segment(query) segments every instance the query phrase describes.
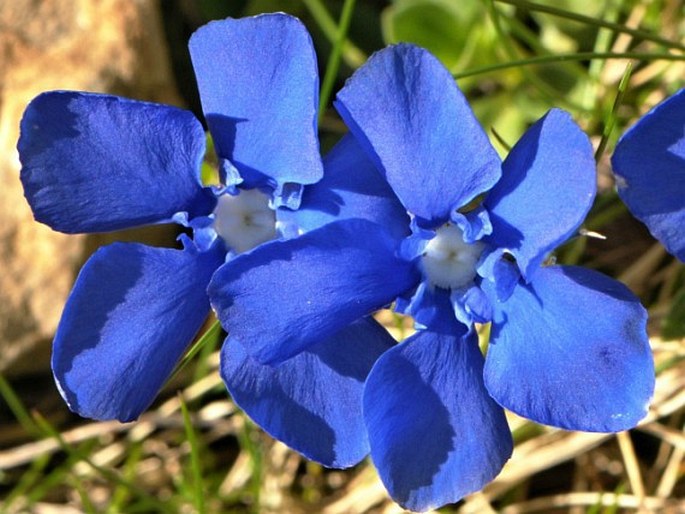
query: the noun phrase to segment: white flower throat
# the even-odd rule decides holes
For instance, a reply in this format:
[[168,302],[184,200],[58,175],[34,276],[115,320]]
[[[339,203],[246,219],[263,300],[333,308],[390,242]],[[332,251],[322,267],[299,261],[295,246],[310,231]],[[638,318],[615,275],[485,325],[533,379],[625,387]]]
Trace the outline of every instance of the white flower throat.
[[449,289],[462,287],[470,283],[476,277],[476,266],[484,247],[483,243],[475,242],[470,244],[464,242],[462,230],[457,226],[449,223],[437,229],[435,237],[429,241],[422,256],[422,265],[424,273],[429,283],[434,286]]
[[255,188],[250,190],[243,190],[237,195],[224,194],[219,197],[214,213],[214,228],[217,233],[224,241],[228,247],[237,253],[242,253],[276,237],[275,214],[268,204],[268,197]]

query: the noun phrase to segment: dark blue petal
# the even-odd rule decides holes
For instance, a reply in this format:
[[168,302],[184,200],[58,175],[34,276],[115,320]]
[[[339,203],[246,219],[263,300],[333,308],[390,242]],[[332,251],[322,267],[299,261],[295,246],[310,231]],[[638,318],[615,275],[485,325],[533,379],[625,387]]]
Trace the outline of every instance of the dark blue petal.
[[191,38],[189,45],[204,111],[219,157],[230,160],[245,180],[244,185],[251,187],[268,185],[275,188],[283,188],[287,183],[308,184],[318,181],[323,173],[317,135],[318,77],[316,58],[309,35],[300,20],[284,14],[270,14],[247,18],[213,21],[197,30]]
[[637,298],[622,284],[597,272],[582,267],[542,267],[527,285],[520,283],[506,302],[497,304],[485,369],[486,387],[495,400],[508,409],[537,422],[573,430],[612,432],[632,428],[645,415],[654,387],[654,366],[645,328],[647,315]]
[[371,318],[363,318],[326,340],[311,347],[276,367],[261,365],[251,359],[239,343],[228,339],[222,350],[222,376],[235,402],[259,425],[271,435],[307,457],[328,467],[342,468],[352,466],[364,458],[369,452],[368,438],[362,415],[362,394],[364,382],[373,364],[382,353],[394,345],[392,337]]
[[57,384],[70,409],[84,417],[128,421],[135,419],[150,405],[209,312],[209,302],[205,290],[212,273],[223,261],[223,252],[215,250],[199,253],[195,249],[178,250],[154,248],[136,244],[115,243],[99,250],[90,258],[81,271],[67,303],[54,340],[52,366]]
[[339,93],[335,105],[342,117],[373,160],[384,173],[390,185],[408,210],[422,220],[425,226],[435,226],[449,218],[451,210],[462,206],[492,186],[500,177],[500,160],[451,75],[436,58],[423,49],[407,44],[401,44],[376,53],[353,76]]
[[29,103],[21,123],[21,135],[18,146],[22,166],[21,177],[27,198],[37,219],[56,230],[69,233],[108,231],[169,220],[178,212],[186,212],[191,217],[211,213],[215,203],[214,195],[200,184],[199,171],[205,148],[205,136],[201,125],[190,112],[171,107],[97,94],[56,91],[42,94]]
[[354,138],[348,134],[328,153],[324,160],[324,176],[322,180],[306,188],[299,209],[294,211],[289,209],[278,209],[277,214],[280,223],[284,224],[286,233],[312,230],[332,221],[349,218],[363,218],[385,226],[388,231],[398,239],[409,235],[409,219],[404,208],[379,172],[368,158]]
[[254,359],[266,365],[281,362],[297,354],[309,346],[332,336],[347,325],[389,303],[399,294],[417,283],[420,275],[413,265],[395,257],[396,240],[376,224],[365,220],[350,219],[332,223],[290,240],[269,242],[228,262],[215,273],[208,290],[212,305],[230,338],[238,341]]
[[489,212],[493,228],[492,234],[487,240],[495,246],[506,249],[515,257],[523,275],[527,280],[538,269],[547,254],[571,236],[581,224],[593,201],[596,188],[596,170],[592,147],[587,137],[566,112],[554,108],[527,131],[514,147],[503,164],[502,178],[485,199],[485,205]]
[[403,343],[386,352],[378,361],[369,375],[364,393],[364,414],[368,429],[372,458],[382,480],[394,500],[409,510],[423,511],[456,501],[468,494],[479,490],[496,476],[512,453],[512,441],[503,410],[490,398],[483,384],[483,359],[474,334],[454,322],[452,334],[422,330]]
[[662,242],[669,252],[685,263],[685,90],[681,90],[641,118],[620,140],[612,157],[612,163],[616,176],[619,195],[635,217],[645,223],[655,238]]

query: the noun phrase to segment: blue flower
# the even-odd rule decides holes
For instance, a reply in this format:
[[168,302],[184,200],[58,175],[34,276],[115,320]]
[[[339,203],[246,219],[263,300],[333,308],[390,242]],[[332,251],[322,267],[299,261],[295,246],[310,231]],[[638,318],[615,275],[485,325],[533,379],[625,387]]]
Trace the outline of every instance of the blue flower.
[[22,164],[21,177],[27,197],[37,220],[65,233],[102,232],[155,223],[176,222],[192,228],[193,238],[182,235],[183,250],[158,248],[132,243],[116,243],[98,250],[82,268],[67,303],[54,340],[52,366],[58,388],[71,409],[83,416],[100,419],[133,420],[148,407],[211,310],[205,288],[215,270],[231,257],[276,236],[274,206],[297,206],[303,185],[319,181],[323,171],[316,130],[318,75],[312,44],[305,27],[297,19],[280,14],[213,22],[197,30],[189,44],[205,117],[218,153],[223,187],[205,188],[200,181],[200,167],[205,151],[205,134],[201,123],[187,110],[104,95],[64,91],[47,92],[32,100],[23,117],[18,147]]
[[681,90],[646,114],[620,138],[612,158],[612,164],[616,178],[618,193],[633,215],[646,224],[653,236],[664,244],[669,252],[685,263],[685,185],[685,90]]
[[[337,97],[336,107],[354,135],[345,144],[361,146],[369,159],[347,169],[359,170],[368,201],[364,204],[330,174],[305,191],[301,208],[288,216],[303,234],[290,240],[268,242],[216,272],[208,289],[213,308],[229,334],[222,351],[222,374],[235,400],[265,429],[305,455],[331,467],[351,464],[369,452],[390,495],[406,509],[424,510],[455,501],[481,488],[501,470],[513,448],[502,406],[540,423],[576,430],[617,431],[633,427],[645,414],[654,386],[653,364],[646,334],[646,311],[625,286],[592,270],[570,266],[541,266],[549,253],[575,233],[591,205],[595,191],[595,169],[590,141],[564,111],[552,110],[527,131],[502,164],[449,73],[426,51],[407,44],[380,51],[355,73]],[[366,344],[368,315],[394,301],[396,308],[413,316],[420,330],[399,344]],[[342,377],[363,376],[371,361],[362,396],[362,423],[354,418],[356,397],[341,390]],[[480,352],[474,322],[493,322],[486,361]],[[329,423],[331,405],[348,416],[347,430]],[[277,402],[287,403],[288,418]],[[236,380],[237,367],[246,375]],[[279,400],[266,399],[276,391]]]

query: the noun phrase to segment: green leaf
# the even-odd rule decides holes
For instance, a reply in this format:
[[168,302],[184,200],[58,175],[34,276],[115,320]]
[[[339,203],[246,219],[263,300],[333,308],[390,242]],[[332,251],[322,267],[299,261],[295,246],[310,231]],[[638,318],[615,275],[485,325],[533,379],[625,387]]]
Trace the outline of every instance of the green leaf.
[[408,42],[414,43],[427,49],[440,59],[448,69],[454,69],[457,65],[473,28],[478,26],[473,22],[481,8],[477,2],[469,1],[455,2],[451,0],[399,0],[383,12],[382,19],[382,26],[384,38],[387,43]]

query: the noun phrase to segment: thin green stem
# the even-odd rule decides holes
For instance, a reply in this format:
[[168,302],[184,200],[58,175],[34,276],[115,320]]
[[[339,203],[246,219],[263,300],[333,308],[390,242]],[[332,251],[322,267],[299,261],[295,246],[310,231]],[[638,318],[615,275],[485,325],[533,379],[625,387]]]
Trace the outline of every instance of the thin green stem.
[[530,10],[544,13],[574,21],[580,23],[598,27],[607,28],[615,32],[625,33],[637,38],[653,42],[666,47],[685,51],[685,45],[677,42],[662,38],[649,32],[630,28],[620,24],[575,13],[549,6],[535,3],[524,0],[492,0],[499,2]]
[[685,55],[680,55],[667,53],[617,52],[579,52],[573,53],[538,56],[525,59],[500,63],[492,65],[475,68],[459,73],[452,74],[456,80],[463,78],[495,72],[516,67],[543,64],[599,59],[631,59],[640,61],[647,60],[658,60],[685,61]]
[[190,446],[191,469],[193,482],[193,495],[196,510],[198,514],[203,514],[206,512],[204,500],[202,469],[200,455],[200,450],[197,435],[194,429],[188,409],[183,397],[179,393],[179,396],[186,435]]
[[595,159],[598,163],[604,152],[616,122],[618,108],[620,107],[632,72],[632,62],[629,62],[619,84],[615,99],[604,126],[601,140],[595,153]]
[[120,485],[127,488],[135,493],[140,499],[156,509],[155,512],[171,514],[177,511],[173,506],[159,500],[134,483],[126,480],[113,471],[97,464],[89,457],[67,443],[59,432],[38,412],[33,412],[33,419],[36,425],[45,435],[54,439],[62,450],[69,456],[75,456],[77,460],[85,463],[102,476],[112,483]]
[[[325,36],[333,46],[336,42],[338,33],[338,28],[334,19],[329,13],[321,0],[303,0],[304,4]],[[347,41],[343,44],[342,53],[342,57],[348,66],[355,68],[359,67],[366,61],[367,57],[364,52],[349,41]]]
[[200,351],[204,346],[212,342],[216,342],[216,338],[218,338],[221,332],[222,328],[219,321],[215,320],[209,328],[191,347],[179,363],[167,381],[167,383],[173,379]]
[[19,423],[26,432],[36,438],[41,438],[43,434],[40,429],[33,420],[19,397],[14,391],[9,382],[0,373],[0,395],[5,401],[8,406]]
[[341,14],[336,36],[326,69],[321,88],[318,115],[319,123],[324,115],[337,77],[340,66],[343,47],[347,39],[347,35],[354,10],[356,0],[345,0]]

